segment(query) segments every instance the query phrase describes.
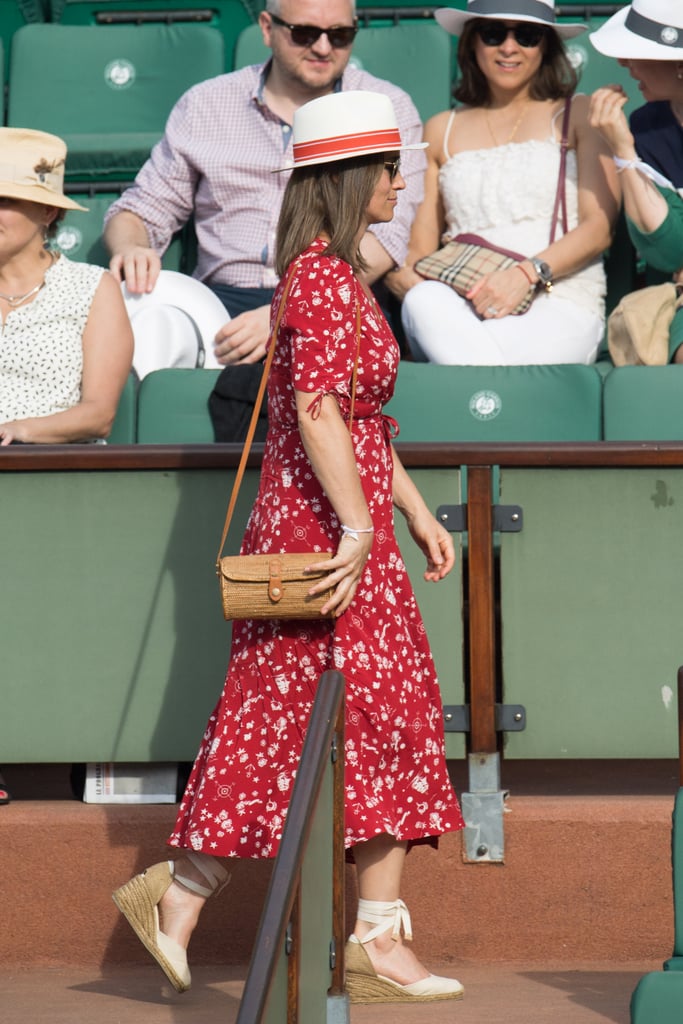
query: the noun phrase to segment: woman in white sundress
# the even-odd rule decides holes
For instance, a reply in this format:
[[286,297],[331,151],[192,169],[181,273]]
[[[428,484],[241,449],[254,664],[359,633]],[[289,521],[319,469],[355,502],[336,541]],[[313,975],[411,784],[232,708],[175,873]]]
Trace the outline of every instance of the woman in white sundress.
[[[466,11],[442,8],[434,15],[444,29],[459,36],[458,55],[460,79],[455,92],[458,108],[435,115],[426,123],[425,138],[429,143],[424,200],[415,218],[407,262],[387,277],[392,291],[403,300],[402,321],[414,358],[443,364],[498,365],[594,362],[603,333],[605,284],[602,253],[609,246],[620,200],[616,173],[602,138],[588,123],[588,96],[573,95],[577,80],[561,41],[585,30],[582,24],[555,24],[554,0],[469,0]],[[464,299],[446,284],[422,279],[413,266],[450,237],[469,232],[525,257],[509,268],[482,276]],[[559,173],[563,115],[569,102],[566,178],[567,232],[558,214],[554,242],[549,240]],[[520,316],[511,313],[527,294],[534,299],[528,311]]]

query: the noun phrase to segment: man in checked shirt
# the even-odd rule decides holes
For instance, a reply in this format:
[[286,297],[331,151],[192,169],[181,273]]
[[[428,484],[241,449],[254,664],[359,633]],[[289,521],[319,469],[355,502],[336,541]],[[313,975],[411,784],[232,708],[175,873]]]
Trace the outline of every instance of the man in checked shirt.
[[[151,292],[160,272],[160,260],[173,234],[193,215],[198,244],[198,263],[193,275],[216,292],[231,316],[215,337],[215,356],[220,364],[250,363],[262,360],[268,335],[270,302],[277,279],[274,269],[274,241],[281,200],[288,175],[271,173],[291,156],[291,127],[294,111],[307,101],[338,89],[359,89],[385,93],[393,101],[403,144],[421,141],[422,124],[410,96],[394,85],[348,65],[356,30],[355,0],[269,0],[258,18],[265,42],[273,54],[264,65],[255,65],[202,82],[184,94],[171,112],[164,135],[130,188],[110,207],[105,218],[105,240],[111,254],[110,269],[135,293]],[[370,267],[369,280],[373,285],[392,267],[403,264],[412,219],[421,199],[425,161],[423,151],[409,151],[402,158],[401,171],[407,185],[392,222],[371,227],[362,244],[363,254]]]

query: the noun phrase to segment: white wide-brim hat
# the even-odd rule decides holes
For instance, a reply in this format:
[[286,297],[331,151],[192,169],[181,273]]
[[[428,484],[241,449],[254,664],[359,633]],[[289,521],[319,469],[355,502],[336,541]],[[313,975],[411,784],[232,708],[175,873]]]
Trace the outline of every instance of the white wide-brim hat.
[[24,200],[62,209],[77,210],[88,212],[85,208],[63,194],[64,170],[67,148],[62,139],[46,132],[31,129],[0,127],[0,197]]
[[599,28],[589,36],[592,45],[602,54],[616,58],[642,60],[683,60],[683,3],[679,0],[634,0],[631,4],[618,11]]
[[342,90],[310,101],[296,110],[293,119],[293,161],[275,170],[281,171],[379,153],[426,148],[428,143],[402,144],[394,108],[388,96],[370,91],[346,91]]
[[207,286],[198,280],[176,271],[162,270],[151,293],[130,293],[123,282],[121,288],[134,336],[133,367],[140,379],[153,370],[172,367],[190,368],[201,366],[207,369],[222,368],[215,355],[213,344],[217,333],[230,319],[229,313],[215,293]]
[[466,10],[457,10],[450,8],[439,8],[434,13],[435,18],[442,28],[454,35],[460,35],[465,24],[472,19],[482,19],[522,21],[545,25],[555,30],[560,38],[572,38],[584,32],[588,26],[584,23],[556,23],[555,0],[467,0]]

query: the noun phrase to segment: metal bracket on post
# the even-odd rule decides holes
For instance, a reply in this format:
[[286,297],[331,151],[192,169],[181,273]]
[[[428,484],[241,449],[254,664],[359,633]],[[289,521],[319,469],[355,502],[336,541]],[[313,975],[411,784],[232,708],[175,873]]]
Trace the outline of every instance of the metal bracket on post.
[[500,790],[500,756],[497,752],[489,754],[468,754],[470,791],[461,794],[461,805],[465,822],[464,837],[465,850],[464,855],[466,861],[472,863],[490,862],[501,864],[504,860],[504,839],[503,816],[508,792]]
[[[523,528],[523,511],[520,505],[493,505],[492,510],[492,527],[495,532],[521,532]],[[436,517],[449,532],[467,532],[467,505],[442,505],[437,508]]]
[[[524,731],[526,727],[526,708],[520,705],[495,704],[495,727],[497,732],[511,732]],[[444,731],[466,733],[470,731],[470,710],[469,705],[443,705],[444,719]]]

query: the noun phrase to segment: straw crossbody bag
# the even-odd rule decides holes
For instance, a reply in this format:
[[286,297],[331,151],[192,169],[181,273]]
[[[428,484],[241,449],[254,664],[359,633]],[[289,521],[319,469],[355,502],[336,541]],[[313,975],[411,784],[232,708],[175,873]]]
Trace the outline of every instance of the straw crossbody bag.
[[[321,609],[332,593],[331,588],[311,597],[308,592],[313,584],[325,576],[326,572],[305,572],[306,566],[332,559],[332,554],[325,552],[291,552],[226,556],[222,555],[258,418],[276,345],[278,331],[292,279],[292,272],[282,294],[259,390],[228,506],[215,569],[219,578],[223,611],[226,620],[241,619],[309,619],[321,617]],[[352,376],[349,430],[352,430],[360,343],[360,305],[356,302],[356,323],[357,347]]]
[[[525,260],[527,256],[494,245],[476,234],[459,234],[433,253],[417,261],[414,268],[416,272],[426,279],[439,281],[450,286],[464,298],[480,278],[492,272],[505,269]],[[568,147],[568,127],[571,102],[571,96],[566,102],[563,116],[558,181],[552,217],[549,244],[554,241],[558,214],[561,208],[563,231],[567,233],[566,189],[566,159]],[[531,285],[525,296],[511,312],[515,315],[523,314],[531,307],[535,293],[535,287]]]

